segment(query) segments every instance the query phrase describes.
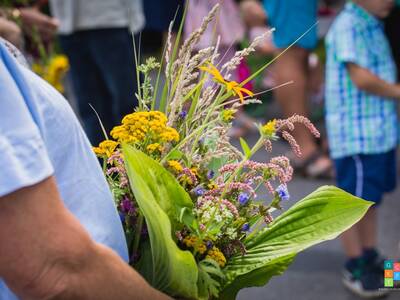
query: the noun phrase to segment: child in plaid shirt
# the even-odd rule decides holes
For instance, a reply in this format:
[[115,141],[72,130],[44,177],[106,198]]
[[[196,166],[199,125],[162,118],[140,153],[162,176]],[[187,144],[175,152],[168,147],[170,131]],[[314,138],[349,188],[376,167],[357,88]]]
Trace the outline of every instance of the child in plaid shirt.
[[382,296],[386,291],[378,289],[383,287],[383,265],[376,249],[377,214],[376,209],[385,193],[394,189],[396,185],[396,166],[395,153],[397,142],[397,127],[396,100],[400,100],[400,85],[396,84],[396,69],[388,43],[384,34],[382,22],[378,19],[387,17],[393,5],[393,0],[354,0],[347,3],[344,9],[332,26],[326,40],[327,52],[326,83],[326,118],[330,152],[335,165],[337,186],[355,195],[375,203],[361,221],[342,235],[342,241],[348,260],[345,265],[343,281],[348,288],[359,295],[367,297]]

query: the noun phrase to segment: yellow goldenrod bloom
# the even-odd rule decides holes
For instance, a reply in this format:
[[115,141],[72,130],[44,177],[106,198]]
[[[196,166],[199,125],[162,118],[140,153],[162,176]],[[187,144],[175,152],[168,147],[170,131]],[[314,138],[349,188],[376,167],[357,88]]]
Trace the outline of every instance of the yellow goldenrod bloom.
[[33,69],[35,72],[48,82],[55,88],[62,93],[64,92],[63,79],[65,75],[69,68],[69,63],[67,57],[64,55],[56,55],[49,60],[47,65],[43,66],[37,65],[39,64],[34,64]]
[[183,167],[182,166],[178,161],[174,160],[169,160],[167,163],[169,168],[170,168],[176,173],[181,173],[183,171]]
[[170,142],[178,142],[180,138],[178,133],[174,128],[167,126],[167,117],[162,112],[156,111],[151,111],[149,112],[135,112],[124,117],[122,121],[122,125],[114,127],[111,132],[111,136],[115,139],[120,142],[133,143],[137,144],[146,141],[151,144],[159,143],[160,147],[152,146],[146,150],[149,150],[155,151],[161,149],[162,144]]
[[159,143],[155,143],[148,145],[146,148],[149,153],[160,152],[162,152],[163,148]]
[[117,142],[110,140],[106,140],[102,142],[101,142],[98,147],[93,147],[93,150],[97,156],[102,157],[107,156],[105,157],[110,157],[114,152],[118,144]]
[[223,253],[216,247],[211,247],[213,248],[208,251],[206,258],[209,258],[214,260],[218,263],[221,268],[225,266],[226,262],[226,259]]
[[276,121],[275,119],[268,122],[264,125],[261,128],[261,133],[266,136],[269,137],[273,136],[275,134],[276,130]]
[[214,182],[210,182],[207,186],[209,190],[217,189],[219,186]]
[[236,111],[232,109],[228,109],[224,110],[221,114],[222,121],[226,123],[230,123],[234,118],[235,113]]
[[184,238],[183,243],[188,247],[192,248],[196,251],[201,254],[203,254],[206,252],[207,248],[204,242],[202,242],[195,236],[188,236]]

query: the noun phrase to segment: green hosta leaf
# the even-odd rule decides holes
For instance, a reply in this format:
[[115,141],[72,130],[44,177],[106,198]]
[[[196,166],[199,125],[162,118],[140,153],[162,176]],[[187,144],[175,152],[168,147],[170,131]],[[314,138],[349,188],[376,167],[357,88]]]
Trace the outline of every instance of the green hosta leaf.
[[[166,170],[160,165],[153,161],[142,153],[128,146],[124,146],[123,151],[128,174],[131,186],[137,202],[145,218],[149,234],[151,249],[151,262],[149,262],[149,256],[147,252],[142,258],[148,262],[143,262],[138,264],[138,268],[143,267],[143,274],[152,286],[172,296],[177,296],[187,298],[197,298],[197,292],[198,269],[194,258],[190,251],[183,251],[178,248],[172,236],[171,224],[168,212],[173,216],[176,214],[174,201],[182,201],[181,205],[183,205],[185,197],[179,194],[179,188],[175,186],[176,181],[171,181],[169,177],[165,175]],[[153,178],[155,175],[159,176],[158,181]],[[159,188],[154,187],[155,184],[160,184]],[[178,199],[170,198],[175,195]],[[168,192],[163,190],[169,188]],[[143,175],[146,171],[148,175]],[[164,191],[164,195],[159,193]]]
[[361,219],[372,203],[353,196],[333,186],[324,186],[304,198],[276,219],[270,227],[264,229],[258,234],[244,241],[247,251],[245,256],[237,255],[231,258],[223,271],[226,276],[225,286],[221,295],[221,299],[234,299],[238,291],[242,288],[252,286],[258,286],[266,284],[271,277],[284,271],[291,262],[296,254],[305,249],[318,243],[335,238]]
[[182,222],[193,230],[198,230],[198,225],[195,218],[192,213],[193,203],[190,197],[187,193],[177,181],[172,174],[157,162],[142,152],[130,146],[124,146],[123,149],[125,159],[129,166],[131,173],[129,177],[130,181],[134,183],[137,178],[142,178],[151,191],[155,200],[162,209],[169,217],[173,227],[173,232],[180,228]]
[[292,254],[287,256],[277,258],[270,261],[264,266],[249,272],[243,275],[238,276],[235,280],[224,289],[219,298],[221,300],[228,300],[235,299],[236,295],[242,288],[252,286],[264,286],[271,278],[271,277],[283,274],[284,272],[292,262],[296,255]]
[[220,289],[220,282],[223,280],[224,276],[217,262],[211,259],[205,259],[200,261],[198,265],[199,269],[198,288],[199,293],[198,294],[198,299],[205,300],[209,299],[210,295],[215,298],[218,297]]
[[250,158],[251,156],[251,150],[249,146],[246,141],[242,138],[240,138],[240,143],[243,150],[243,152],[246,158]]

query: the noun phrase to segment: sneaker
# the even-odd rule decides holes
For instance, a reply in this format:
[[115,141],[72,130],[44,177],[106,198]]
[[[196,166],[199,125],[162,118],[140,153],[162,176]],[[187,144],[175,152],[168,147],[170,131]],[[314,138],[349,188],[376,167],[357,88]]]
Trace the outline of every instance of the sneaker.
[[363,298],[378,298],[382,297],[387,296],[388,292],[387,290],[383,290],[383,273],[378,274],[378,273],[368,268],[366,269],[356,269],[352,272],[345,268],[343,271],[343,278],[342,280],[345,287],[355,294]]
[[377,252],[375,250],[375,255],[373,255],[367,258],[364,254],[363,258],[363,262],[365,266],[365,268],[367,268],[374,272],[381,274],[384,274],[384,262],[386,259],[386,258],[382,256]]

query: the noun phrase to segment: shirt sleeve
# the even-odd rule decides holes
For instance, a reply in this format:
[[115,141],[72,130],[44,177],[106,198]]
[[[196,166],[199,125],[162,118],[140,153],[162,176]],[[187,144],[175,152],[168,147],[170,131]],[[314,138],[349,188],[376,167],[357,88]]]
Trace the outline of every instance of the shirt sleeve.
[[362,31],[359,26],[348,21],[349,22],[343,22],[342,26],[335,31],[334,42],[334,46],[336,51],[337,61],[344,63],[353,63],[365,68],[369,67],[368,66],[368,46],[363,35]]
[[[0,42],[0,152],[0,197],[6,195],[24,187],[33,185],[52,175],[53,171],[52,165],[48,156],[46,148],[38,127],[24,99],[27,91],[23,91],[14,78],[19,75],[14,71],[18,69],[18,62],[9,54],[4,46]],[[22,77],[17,80],[23,80]]]

